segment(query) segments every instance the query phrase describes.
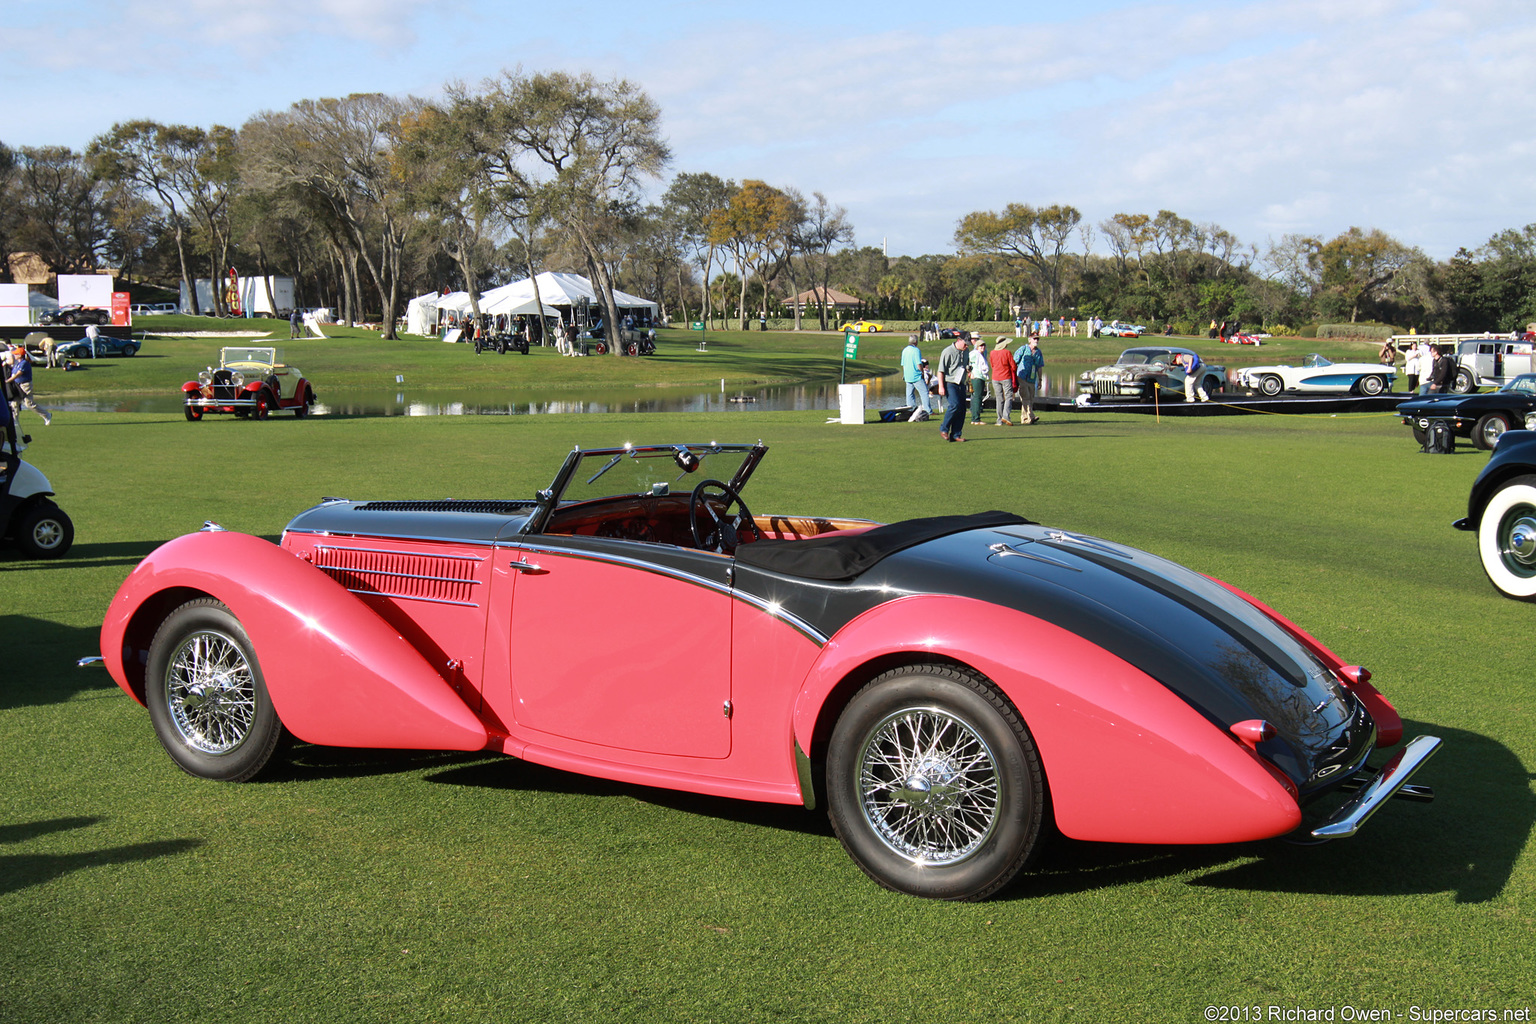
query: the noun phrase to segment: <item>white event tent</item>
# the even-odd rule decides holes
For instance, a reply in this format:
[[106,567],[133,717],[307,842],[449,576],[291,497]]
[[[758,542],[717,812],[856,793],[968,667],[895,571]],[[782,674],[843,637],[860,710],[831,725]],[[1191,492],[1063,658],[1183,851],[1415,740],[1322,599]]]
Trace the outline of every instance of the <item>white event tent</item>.
[[[570,273],[544,272],[537,275],[539,297],[547,307],[576,307],[584,297],[589,304],[599,304],[598,294],[586,277]],[[532,299],[534,295],[532,279],[526,279],[486,291],[480,298],[482,311],[489,311],[492,304],[509,298]],[[653,317],[659,312],[657,303],[615,289],[614,295],[616,306],[621,310],[648,310]],[[500,308],[494,312],[506,312]]]

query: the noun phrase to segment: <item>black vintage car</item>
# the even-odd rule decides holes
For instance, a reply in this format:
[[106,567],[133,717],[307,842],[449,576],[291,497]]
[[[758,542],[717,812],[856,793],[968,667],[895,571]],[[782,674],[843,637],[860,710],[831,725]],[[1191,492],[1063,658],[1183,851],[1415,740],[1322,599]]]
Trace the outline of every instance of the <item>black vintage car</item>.
[[69,326],[94,323],[100,325],[107,325],[111,323],[111,315],[109,311],[97,308],[90,308],[79,305],[64,305],[55,310],[42,313],[37,321],[41,325],[50,325],[59,324]]
[[1476,533],[1480,560],[1492,584],[1506,596],[1527,601],[1536,600],[1536,431],[1518,430],[1501,435],[1493,456],[1473,484],[1468,499],[1468,515],[1452,524],[1455,528]]
[[1400,403],[1396,411],[1411,429],[1417,442],[1423,446],[1434,423],[1443,422],[1450,427],[1453,435],[1468,438],[1480,450],[1492,450],[1505,430],[1525,428],[1527,414],[1536,413],[1536,374],[1521,374],[1495,391],[1468,395],[1448,394],[1426,395]]

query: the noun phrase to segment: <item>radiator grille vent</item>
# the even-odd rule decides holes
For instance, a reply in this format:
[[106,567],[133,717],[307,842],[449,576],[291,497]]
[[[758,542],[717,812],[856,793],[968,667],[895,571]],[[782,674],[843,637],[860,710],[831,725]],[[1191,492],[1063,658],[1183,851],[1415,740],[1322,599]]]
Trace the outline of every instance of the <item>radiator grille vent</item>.
[[442,603],[475,606],[475,567],[482,559],[472,556],[440,556],[366,549],[321,546],[315,549],[316,566],[351,591]]

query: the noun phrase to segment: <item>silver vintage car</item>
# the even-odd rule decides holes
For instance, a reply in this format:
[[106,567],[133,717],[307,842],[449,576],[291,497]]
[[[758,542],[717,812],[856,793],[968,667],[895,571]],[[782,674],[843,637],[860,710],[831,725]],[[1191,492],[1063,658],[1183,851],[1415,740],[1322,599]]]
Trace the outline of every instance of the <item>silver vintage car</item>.
[[[1141,346],[1124,350],[1115,364],[1099,367],[1083,373],[1078,380],[1078,392],[1105,397],[1152,400],[1157,389],[1180,399],[1184,398],[1185,371],[1178,361],[1179,357],[1193,353],[1191,349],[1168,346]],[[1201,376],[1199,387],[1210,396],[1221,391],[1227,379],[1224,366],[1202,363],[1198,370]]]

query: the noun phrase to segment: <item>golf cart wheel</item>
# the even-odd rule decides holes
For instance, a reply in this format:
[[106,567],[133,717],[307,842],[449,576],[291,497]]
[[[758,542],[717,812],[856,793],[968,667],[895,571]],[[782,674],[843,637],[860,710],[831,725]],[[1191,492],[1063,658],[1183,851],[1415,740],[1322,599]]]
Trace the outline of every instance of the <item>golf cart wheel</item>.
[[19,521],[16,531],[16,542],[21,551],[29,557],[37,559],[48,559],[60,557],[68,551],[73,541],[73,525],[69,517],[51,501],[44,500],[40,502]]

